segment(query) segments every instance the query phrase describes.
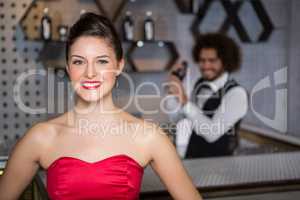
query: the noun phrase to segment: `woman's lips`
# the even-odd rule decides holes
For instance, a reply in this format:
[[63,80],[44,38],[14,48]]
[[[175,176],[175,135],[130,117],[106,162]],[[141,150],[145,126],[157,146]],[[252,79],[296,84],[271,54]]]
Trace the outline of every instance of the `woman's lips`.
[[98,89],[96,88],[100,87],[101,83],[100,81],[83,81],[82,83],[81,81],[81,86],[85,89],[91,90],[94,89]]

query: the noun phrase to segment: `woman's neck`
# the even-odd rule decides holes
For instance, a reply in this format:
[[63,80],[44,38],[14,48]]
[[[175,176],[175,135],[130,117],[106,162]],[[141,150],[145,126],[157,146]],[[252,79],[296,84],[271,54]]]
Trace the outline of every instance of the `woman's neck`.
[[84,121],[86,122],[93,123],[108,121],[114,121],[118,118],[122,111],[122,109],[118,108],[114,103],[112,98],[112,94],[110,93],[102,98],[98,101],[94,102],[88,102],[83,99],[79,97],[77,99],[75,105],[71,111],[69,113],[68,120],[68,124],[72,126],[76,125],[77,128],[79,126],[78,125]]

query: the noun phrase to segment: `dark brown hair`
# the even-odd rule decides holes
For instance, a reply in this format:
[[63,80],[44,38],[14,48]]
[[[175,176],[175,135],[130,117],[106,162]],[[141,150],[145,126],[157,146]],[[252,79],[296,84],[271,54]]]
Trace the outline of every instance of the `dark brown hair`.
[[242,55],[239,47],[234,40],[223,34],[219,33],[209,33],[201,35],[197,38],[196,46],[193,49],[193,56],[195,61],[199,63],[199,58],[201,50],[204,49],[208,48],[215,49],[217,53],[217,55],[221,60],[225,71],[232,72],[237,70],[240,68],[241,60]]
[[105,39],[107,40],[113,49],[115,53],[117,60],[120,61],[123,57],[123,52],[121,42],[115,29],[113,25],[110,20],[103,16],[88,12],[81,15],[79,19],[70,29],[66,43],[66,60],[68,63],[68,56],[70,48],[72,45],[76,40],[77,39],[82,36],[93,36]]

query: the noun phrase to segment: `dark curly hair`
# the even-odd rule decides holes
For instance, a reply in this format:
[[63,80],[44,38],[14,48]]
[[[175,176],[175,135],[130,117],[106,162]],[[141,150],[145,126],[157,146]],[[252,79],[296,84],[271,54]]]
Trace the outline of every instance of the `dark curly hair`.
[[121,42],[115,29],[111,21],[107,18],[103,16],[96,14],[88,12],[83,14],[82,14],[79,19],[70,29],[66,43],[66,53],[65,51],[66,57],[66,61],[68,61],[68,56],[70,48],[72,45],[79,37],[84,36],[93,36],[101,38],[106,39],[112,47],[116,55],[117,60],[119,61],[122,59],[123,55],[123,51],[122,47]]
[[221,60],[225,71],[231,72],[236,71],[240,68],[241,60],[242,55],[239,47],[234,40],[223,34],[219,33],[207,33],[200,35],[197,39],[197,40],[196,44],[193,49],[193,56],[195,61],[199,63],[199,56],[202,49],[211,48],[216,50],[217,54],[217,55]]

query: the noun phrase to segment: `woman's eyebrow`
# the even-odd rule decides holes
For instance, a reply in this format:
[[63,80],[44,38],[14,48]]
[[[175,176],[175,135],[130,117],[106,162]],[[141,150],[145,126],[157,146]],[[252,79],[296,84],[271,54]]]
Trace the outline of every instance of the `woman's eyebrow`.
[[[101,55],[99,56],[95,57],[97,58],[109,58],[109,56],[107,55]],[[85,57],[78,55],[71,55],[71,57],[78,57],[84,59],[85,59]]]
[[100,56],[95,57],[97,58],[109,58],[109,56],[107,55],[102,55]]
[[79,55],[71,55],[71,57],[78,57],[84,59],[84,57]]

